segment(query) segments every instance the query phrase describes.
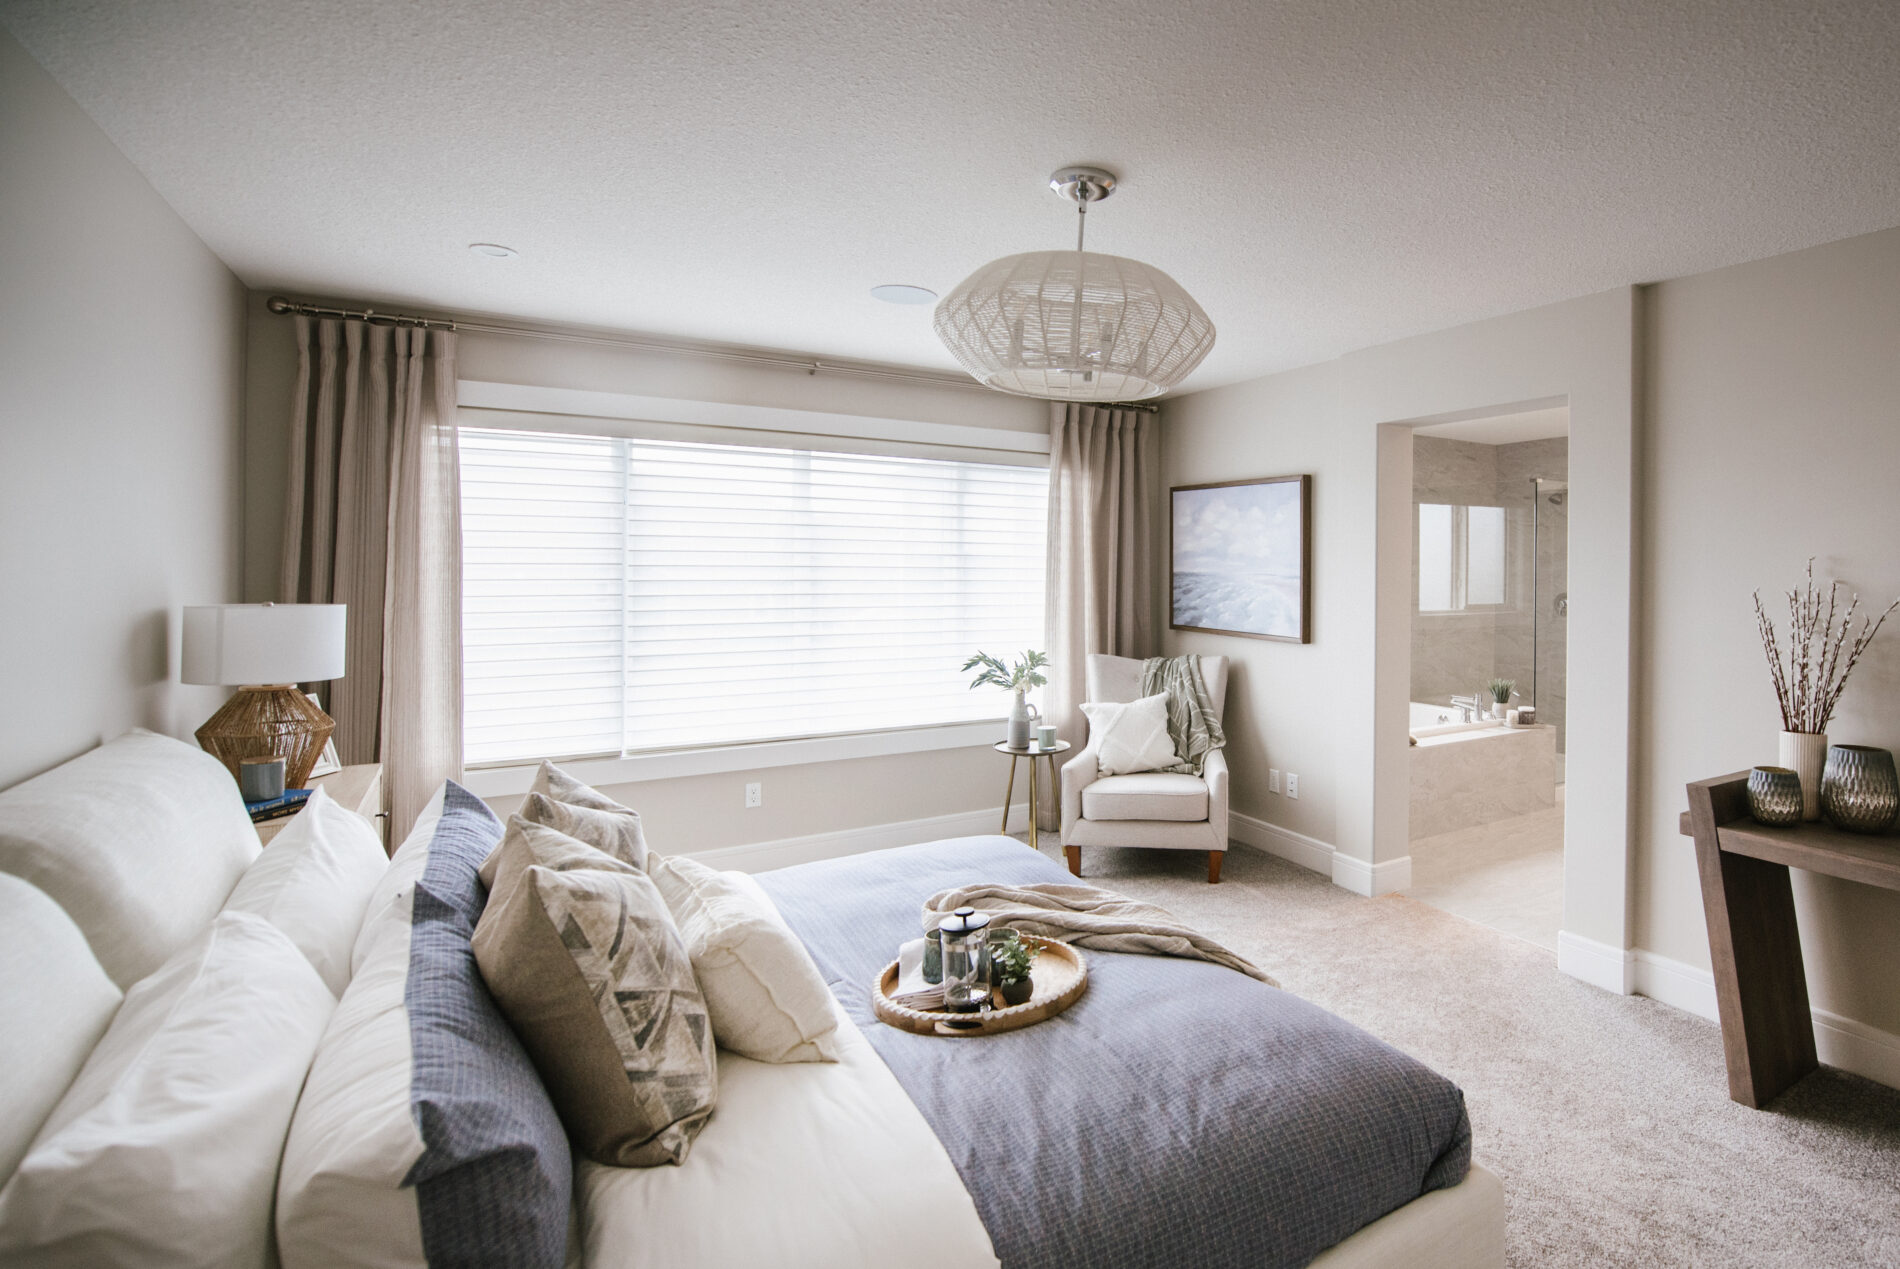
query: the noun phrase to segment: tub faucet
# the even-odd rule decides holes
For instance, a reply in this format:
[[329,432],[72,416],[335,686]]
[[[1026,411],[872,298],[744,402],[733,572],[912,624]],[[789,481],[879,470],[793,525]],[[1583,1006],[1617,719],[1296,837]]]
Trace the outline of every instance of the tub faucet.
[[1458,709],[1461,714],[1461,721],[1468,723],[1475,721],[1480,714],[1479,697],[1475,694],[1468,697],[1453,695],[1450,699],[1452,707]]

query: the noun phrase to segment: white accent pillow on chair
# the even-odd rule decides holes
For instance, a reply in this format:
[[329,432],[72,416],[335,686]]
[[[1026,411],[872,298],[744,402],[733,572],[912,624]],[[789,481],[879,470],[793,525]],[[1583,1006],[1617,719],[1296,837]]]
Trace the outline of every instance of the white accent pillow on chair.
[[1123,703],[1084,703],[1080,707],[1089,723],[1090,745],[1096,752],[1098,770],[1105,776],[1160,770],[1180,764],[1181,760],[1175,749],[1168,729],[1167,696],[1165,692]]

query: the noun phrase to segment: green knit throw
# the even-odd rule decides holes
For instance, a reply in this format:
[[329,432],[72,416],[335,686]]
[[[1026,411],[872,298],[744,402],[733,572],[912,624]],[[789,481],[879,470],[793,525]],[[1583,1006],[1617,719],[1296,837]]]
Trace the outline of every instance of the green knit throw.
[[1202,776],[1207,756],[1211,751],[1225,747],[1225,735],[1205,684],[1198,653],[1178,657],[1144,659],[1141,695],[1150,696],[1166,691],[1169,734],[1177,752],[1185,761],[1165,771]]

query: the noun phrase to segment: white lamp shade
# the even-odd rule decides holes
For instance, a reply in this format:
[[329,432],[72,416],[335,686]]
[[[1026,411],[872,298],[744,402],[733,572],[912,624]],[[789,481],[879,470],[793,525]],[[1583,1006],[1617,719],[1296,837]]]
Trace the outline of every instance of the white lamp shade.
[[1177,385],[1198,366],[1213,345],[1216,333],[1210,318],[1173,278],[1152,266],[1122,257],[1076,251],[1041,251],[1005,257],[979,268],[939,302],[932,321],[941,340],[973,376],[992,388],[1018,395],[1072,401],[1125,401],[1155,396]]
[[210,685],[263,685],[326,681],[343,677],[345,668],[346,604],[249,604],[243,605],[193,606],[184,608],[182,678],[184,683]]

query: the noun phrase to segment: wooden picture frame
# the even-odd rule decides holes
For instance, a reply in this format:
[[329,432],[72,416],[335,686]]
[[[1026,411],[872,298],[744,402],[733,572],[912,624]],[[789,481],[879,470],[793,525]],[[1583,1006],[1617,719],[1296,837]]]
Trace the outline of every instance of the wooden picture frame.
[[1169,628],[1301,644],[1311,642],[1312,547],[1311,474],[1302,474],[1172,487],[1170,491],[1169,578]]

